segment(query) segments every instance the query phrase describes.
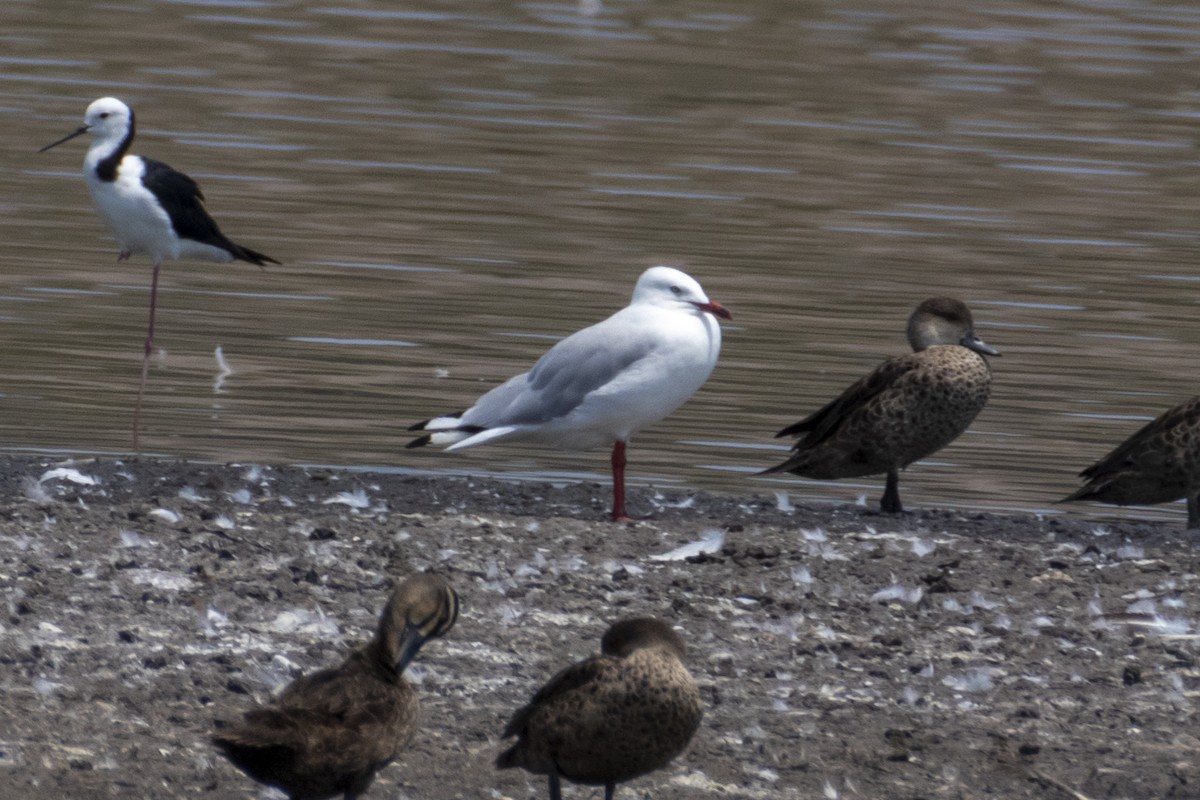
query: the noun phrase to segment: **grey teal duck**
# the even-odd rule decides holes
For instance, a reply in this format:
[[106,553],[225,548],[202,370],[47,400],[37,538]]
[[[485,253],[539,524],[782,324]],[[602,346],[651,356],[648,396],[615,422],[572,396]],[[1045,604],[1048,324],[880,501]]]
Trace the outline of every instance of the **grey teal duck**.
[[702,717],[699,689],[684,664],[685,649],[682,639],[664,622],[651,618],[634,618],[613,624],[602,637],[601,654],[571,665],[554,676],[508,723],[503,737],[517,737],[517,742],[497,758],[498,769],[519,767],[548,776],[550,800],[561,800],[561,779],[584,785],[604,785],[606,800],[612,800],[617,784],[664,767],[688,745]]
[[975,335],[971,312],[960,300],[936,296],[920,302],[908,321],[907,336],[914,353],[889,359],[845,390],[839,397],[806,418],[780,431],[777,436],[802,436],[786,461],[759,474],[788,472],[814,479],[852,478],[887,472],[887,482],[880,508],[885,513],[903,512],[898,490],[899,470],[946,446],[964,432],[984,406],[990,393],[991,372],[983,355],[1001,355]]
[[1088,500],[1118,505],[1147,505],[1187,499],[1188,529],[1200,528],[1200,397],[1194,397],[1168,410],[1133,434],[1106,456],[1080,473],[1086,484],[1061,502]]
[[303,676],[286,687],[272,707],[247,711],[240,726],[218,731],[211,740],[235,766],[257,781],[282,789],[293,800],[321,800],[339,795],[352,800],[368,789],[376,773],[398,757],[415,732],[419,703],[417,693],[401,674],[425,641],[446,634],[458,619],[459,597],[443,578],[424,574],[408,578],[394,590],[382,614],[373,641],[351,654],[340,666]]

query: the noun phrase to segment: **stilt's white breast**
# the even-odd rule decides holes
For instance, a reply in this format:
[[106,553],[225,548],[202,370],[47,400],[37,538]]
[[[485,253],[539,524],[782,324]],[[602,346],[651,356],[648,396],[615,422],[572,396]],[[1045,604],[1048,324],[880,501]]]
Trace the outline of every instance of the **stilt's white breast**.
[[157,263],[168,258],[178,258],[180,254],[179,240],[174,232],[168,215],[151,192],[142,185],[143,164],[139,156],[125,156],[119,164],[115,180],[106,182],[97,175],[96,166],[106,154],[93,146],[85,160],[84,175],[96,209],[113,234],[123,251],[148,255]]

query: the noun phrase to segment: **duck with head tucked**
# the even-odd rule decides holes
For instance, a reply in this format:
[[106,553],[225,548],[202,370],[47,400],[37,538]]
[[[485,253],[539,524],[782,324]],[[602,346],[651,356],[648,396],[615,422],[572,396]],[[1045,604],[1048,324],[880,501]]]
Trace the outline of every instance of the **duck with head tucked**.
[[219,731],[211,740],[235,766],[257,781],[278,788],[294,800],[323,800],[341,794],[345,800],[353,800],[367,790],[378,772],[399,756],[415,733],[419,703],[417,694],[402,673],[424,643],[451,630],[458,616],[459,597],[444,579],[427,573],[408,578],[394,590],[382,614],[373,641],[351,654],[340,666],[303,676],[285,688],[272,707],[248,711],[241,726]]
[[1175,501],[1186,497],[1188,514],[1187,529],[1200,529],[1200,397],[1194,397],[1169,409],[1136,432],[1102,459],[1079,474],[1087,483],[1061,502],[1084,500],[1121,505],[1148,505]]
[[818,411],[779,432],[776,437],[801,435],[788,460],[759,474],[787,472],[814,479],[852,478],[887,472],[887,482],[880,506],[884,513],[903,512],[898,488],[899,470],[943,448],[963,433],[983,408],[990,394],[991,372],[984,355],[999,356],[999,352],[976,336],[970,311],[960,300],[935,296],[920,303],[910,317],[906,333],[914,353],[888,359]]
[[517,737],[517,741],[497,758],[498,769],[521,767],[532,773],[548,775],[550,800],[561,800],[561,780],[605,787],[605,800],[613,800],[615,785],[664,767],[686,747],[699,726],[702,714],[698,687],[683,663],[685,651],[682,639],[668,624],[653,618],[633,618],[613,624],[602,637],[600,654],[562,669],[508,722],[503,738]]

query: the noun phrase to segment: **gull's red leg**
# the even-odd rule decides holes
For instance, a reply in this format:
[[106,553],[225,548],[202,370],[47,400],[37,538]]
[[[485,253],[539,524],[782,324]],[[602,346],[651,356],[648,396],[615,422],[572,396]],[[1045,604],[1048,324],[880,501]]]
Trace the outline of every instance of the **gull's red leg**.
[[614,443],[611,459],[613,487],[613,498],[612,519],[616,522],[626,521],[630,519],[625,510],[625,498],[624,471],[626,464],[626,443],[619,440]]

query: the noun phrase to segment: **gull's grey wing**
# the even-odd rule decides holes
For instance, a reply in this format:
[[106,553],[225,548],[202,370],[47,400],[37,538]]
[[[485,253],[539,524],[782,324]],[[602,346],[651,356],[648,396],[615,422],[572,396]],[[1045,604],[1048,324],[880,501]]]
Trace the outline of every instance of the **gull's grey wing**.
[[589,394],[611,382],[631,366],[651,353],[656,348],[657,340],[644,329],[634,328],[624,335],[614,335],[620,328],[600,323],[576,333],[558,343],[542,356],[529,372],[515,377],[485,394],[462,418],[465,424],[488,426],[540,424],[565,416],[581,404]]

